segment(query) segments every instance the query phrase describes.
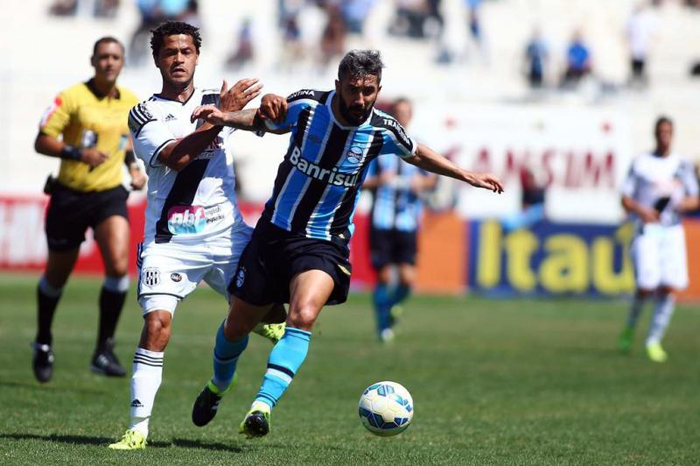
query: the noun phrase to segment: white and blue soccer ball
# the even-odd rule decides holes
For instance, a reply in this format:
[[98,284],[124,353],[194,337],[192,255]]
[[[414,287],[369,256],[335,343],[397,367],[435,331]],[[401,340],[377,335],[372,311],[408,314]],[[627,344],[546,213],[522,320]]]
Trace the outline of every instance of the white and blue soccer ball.
[[364,390],[359,401],[359,416],[364,427],[374,434],[380,436],[392,436],[403,432],[410,424],[414,413],[413,400],[408,390],[398,383],[389,381],[383,381],[371,385]]

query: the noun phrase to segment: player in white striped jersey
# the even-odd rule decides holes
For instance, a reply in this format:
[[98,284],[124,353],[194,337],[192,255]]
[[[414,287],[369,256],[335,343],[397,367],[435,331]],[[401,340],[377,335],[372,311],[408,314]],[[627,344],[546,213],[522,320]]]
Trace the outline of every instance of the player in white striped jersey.
[[[127,450],[145,448],[154,399],[161,382],[164,351],[169,340],[172,317],[178,303],[194,290],[202,280],[228,299],[227,286],[237,267],[239,257],[251,237],[252,229],[244,223],[239,212],[234,188],[235,182],[228,139],[232,132],[201,121],[191,121],[190,117],[196,107],[206,103],[231,110],[239,110],[259,94],[262,86],[253,79],[241,80],[229,90],[225,81],[220,91],[206,91],[195,88],[193,82],[201,41],[197,28],[182,22],[167,22],[152,31],[151,45],[155,62],[162,75],[162,91],[132,108],[128,118],[136,155],[144,161],[149,175],[145,233],[138,255],[139,267],[138,298],[144,312],[144,327],[134,359],[131,387],[131,419],[129,429],[119,442],[112,444],[110,448]],[[267,338],[277,341],[284,329],[279,325],[276,333],[268,331]],[[284,321],[283,307],[277,306],[277,321]]]
[[692,166],[685,158],[671,150],[674,123],[666,117],[660,117],[655,124],[656,147],[653,152],[642,154],[634,159],[622,191],[622,204],[635,223],[635,234],[631,246],[631,254],[635,270],[636,290],[630,312],[619,342],[622,351],[627,352],[631,348],[634,329],[646,299],[653,298],[655,303],[649,331],[645,344],[648,357],[654,362],[663,362],[668,358],[660,343],[669,324],[674,308],[674,293],[687,287],[688,279],[685,237],[681,219],[681,214],[697,209],[700,205],[698,194],[698,182]]

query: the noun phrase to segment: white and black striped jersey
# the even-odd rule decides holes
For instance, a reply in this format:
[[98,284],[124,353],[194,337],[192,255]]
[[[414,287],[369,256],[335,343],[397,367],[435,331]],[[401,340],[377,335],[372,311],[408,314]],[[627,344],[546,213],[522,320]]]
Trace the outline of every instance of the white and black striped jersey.
[[225,127],[212,144],[182,170],[177,172],[160,163],[157,156],[167,145],[192,133],[202,122],[190,122],[190,116],[197,106],[207,104],[219,105],[219,91],[196,89],[185,103],[162,98],[157,94],[133,107],[129,114],[129,126],[134,142],[135,154],[144,161],[149,177],[144,243],[199,240],[226,231],[242,221],[234,191],[235,181],[228,139],[233,130]]
[[[634,200],[645,207],[658,210],[660,214],[660,224],[667,226],[681,223],[681,218],[678,212],[672,208],[674,202],[686,196],[698,196],[698,182],[692,164],[682,156],[676,153],[672,153],[664,157],[649,153],[643,153],[634,159],[622,188],[622,194]],[[639,220],[634,216],[634,220]]]

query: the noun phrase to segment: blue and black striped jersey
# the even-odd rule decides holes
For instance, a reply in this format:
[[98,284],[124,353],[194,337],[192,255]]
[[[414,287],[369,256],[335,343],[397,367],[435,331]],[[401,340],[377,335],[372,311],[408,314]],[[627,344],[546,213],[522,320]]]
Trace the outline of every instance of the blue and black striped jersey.
[[394,118],[375,108],[365,122],[356,127],[343,126],[335,119],[331,106],[336,91],[301,90],[287,97],[288,109],[284,122],[266,122],[269,130],[291,129],[289,148],[278,170],[272,196],[266,204],[263,218],[288,231],[312,238],[329,240],[333,237],[350,238],[353,230],[352,220],[361,186],[367,173],[368,164],[381,154],[391,154],[402,157],[408,157],[415,153],[417,145]]
[[383,155],[374,160],[370,165],[368,172],[369,176],[379,176],[383,174],[389,174],[393,175],[391,182],[380,184],[374,192],[374,198],[371,213],[371,223],[373,228],[383,230],[390,230],[394,229],[407,232],[413,232],[417,230],[422,209],[422,200],[411,188],[412,179],[417,176],[426,176],[427,173],[414,165],[406,163],[395,157]]

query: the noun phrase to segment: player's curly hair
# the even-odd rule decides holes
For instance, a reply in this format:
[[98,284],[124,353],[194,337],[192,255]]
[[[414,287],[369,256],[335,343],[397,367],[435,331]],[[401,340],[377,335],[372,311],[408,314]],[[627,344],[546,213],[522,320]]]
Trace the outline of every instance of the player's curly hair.
[[178,21],[166,21],[151,31],[151,38],[150,43],[154,59],[156,59],[161,47],[163,46],[165,37],[172,35],[178,35],[182,34],[191,36],[197,53],[199,55],[201,44],[201,36],[198,28],[187,23]]
[[343,57],[340,63],[338,71],[338,79],[342,79],[346,77],[363,77],[369,75],[377,76],[379,82],[381,81],[382,73],[384,66],[380,52],[376,50],[352,50]]

